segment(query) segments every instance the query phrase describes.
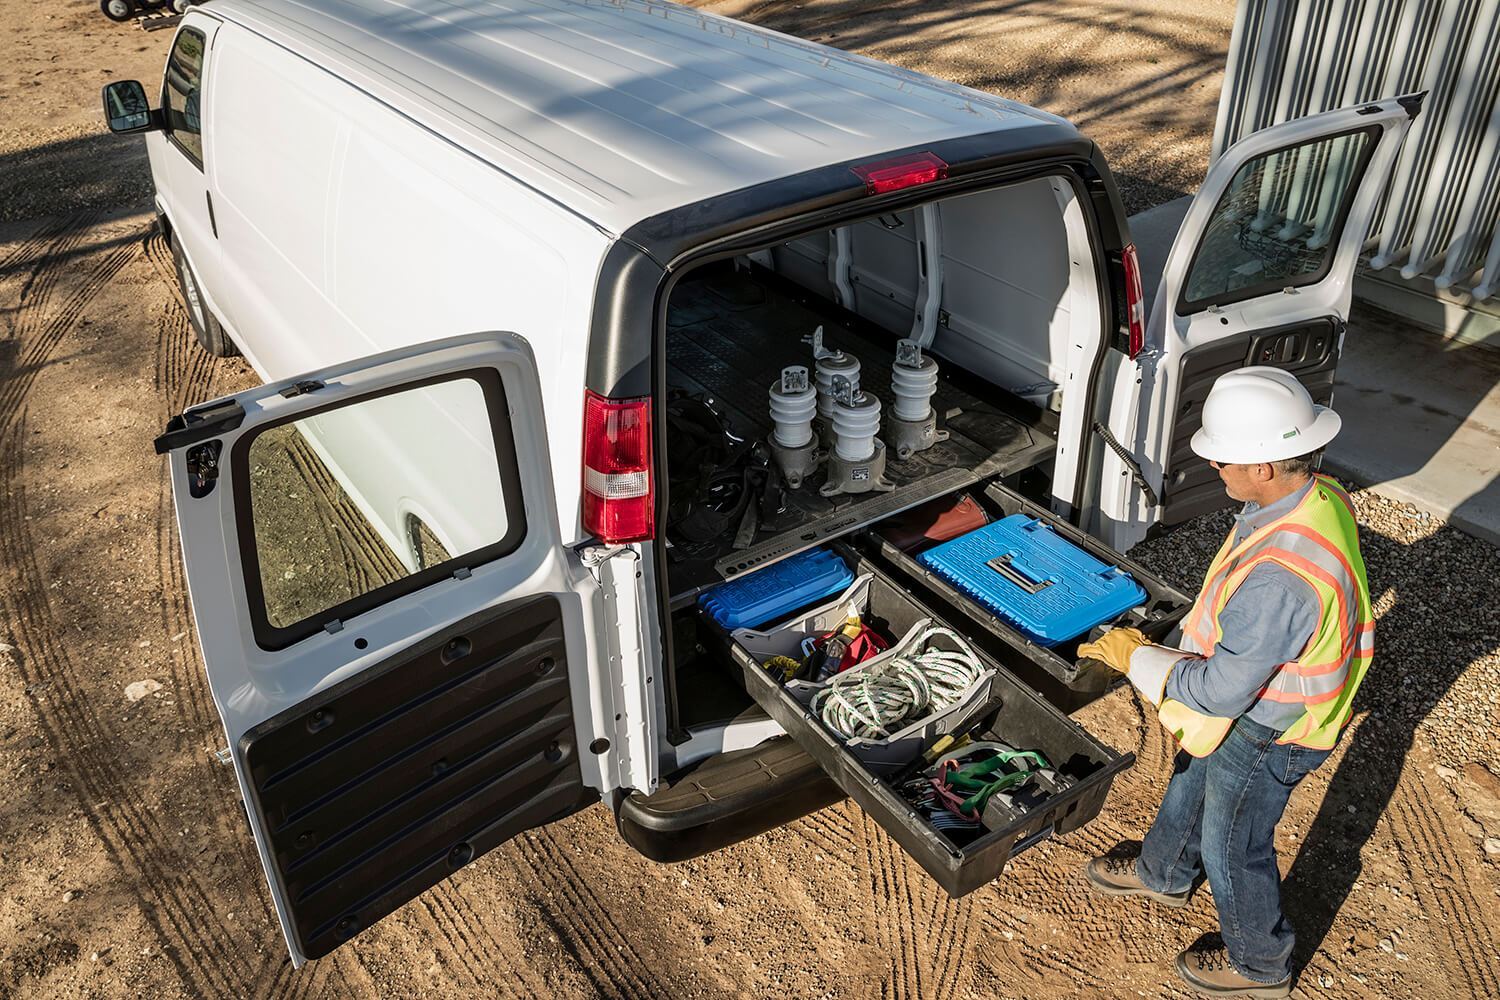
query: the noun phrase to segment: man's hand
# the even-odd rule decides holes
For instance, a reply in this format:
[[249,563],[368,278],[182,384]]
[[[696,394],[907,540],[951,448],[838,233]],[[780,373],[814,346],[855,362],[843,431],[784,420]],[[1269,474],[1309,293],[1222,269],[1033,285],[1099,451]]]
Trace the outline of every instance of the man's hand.
[[1080,659],[1092,659],[1100,661],[1121,674],[1129,674],[1131,655],[1139,648],[1152,643],[1138,629],[1130,627],[1116,627],[1104,634],[1099,640],[1082,644],[1077,651]]

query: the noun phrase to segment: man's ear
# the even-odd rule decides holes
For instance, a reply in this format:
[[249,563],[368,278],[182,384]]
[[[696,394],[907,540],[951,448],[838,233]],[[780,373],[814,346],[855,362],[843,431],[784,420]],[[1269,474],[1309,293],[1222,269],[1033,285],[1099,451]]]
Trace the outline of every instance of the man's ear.
[[1253,475],[1258,482],[1267,483],[1271,481],[1275,478],[1275,466],[1271,463],[1257,463],[1254,467]]

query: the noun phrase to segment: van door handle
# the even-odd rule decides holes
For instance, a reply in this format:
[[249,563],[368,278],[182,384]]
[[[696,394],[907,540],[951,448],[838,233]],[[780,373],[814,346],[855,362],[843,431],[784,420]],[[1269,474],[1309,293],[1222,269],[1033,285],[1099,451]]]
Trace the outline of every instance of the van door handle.
[[218,237],[214,208],[211,196],[211,192],[205,191],[205,195],[212,234],[216,240]]

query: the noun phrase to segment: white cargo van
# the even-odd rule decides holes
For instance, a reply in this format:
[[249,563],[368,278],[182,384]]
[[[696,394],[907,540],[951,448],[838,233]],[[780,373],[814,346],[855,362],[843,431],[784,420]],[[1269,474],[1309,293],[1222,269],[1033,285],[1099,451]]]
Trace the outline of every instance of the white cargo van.
[[[1189,601],[1120,554],[1149,533],[1225,503],[1216,475],[1187,449],[1211,381],[1251,362],[1285,367],[1328,402],[1360,243],[1420,98],[1399,98],[1280,125],[1243,140],[1213,165],[1173,247],[1149,318],[1117,190],[1098,148],[1058,117],[993,96],[673,4],[639,0],[215,0],[181,20],[155,110],[137,82],[104,89],[111,129],[146,132],[160,215],[198,339],[213,354],[243,352],[267,385],[185,411],[164,432],[200,643],[255,837],[294,961],[316,958],[508,837],[604,798],[628,842],[659,861],[689,857],[765,830],[850,793],[955,896],[997,876],[1009,856],[1095,816],[1113,777],[1130,764],[1063,714],[1104,680],[1073,658],[1077,642],[1039,646],[925,569],[886,529],[902,513],[965,493],[991,516],[1027,513],[1140,581],[1149,597],[1124,618],[1163,636]],[[815,547],[827,547],[859,575],[864,610],[897,632],[930,617],[966,635],[997,674],[975,732],[1044,746],[1068,787],[1044,809],[960,845],[923,820],[762,671],[743,640],[699,614],[698,595]],[[786,367],[817,367],[808,339],[821,327],[824,349],[861,360],[861,388],[890,411],[898,340],[940,366],[924,438],[885,450],[883,471],[821,458],[795,489],[768,458],[768,391]],[[756,441],[724,477],[722,454]]]

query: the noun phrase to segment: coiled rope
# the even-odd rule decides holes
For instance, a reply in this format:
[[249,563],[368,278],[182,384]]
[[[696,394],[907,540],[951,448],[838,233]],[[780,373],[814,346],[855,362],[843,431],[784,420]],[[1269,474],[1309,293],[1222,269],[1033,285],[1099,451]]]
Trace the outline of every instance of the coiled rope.
[[[966,640],[949,629],[935,625],[920,632],[915,639],[894,649],[889,657],[867,668],[839,674],[812,698],[811,707],[827,728],[844,738],[886,738],[902,724],[925,715],[939,713],[958,703],[965,691],[985,673],[978,656]],[[950,639],[959,650],[949,650],[928,644],[938,636]]]

